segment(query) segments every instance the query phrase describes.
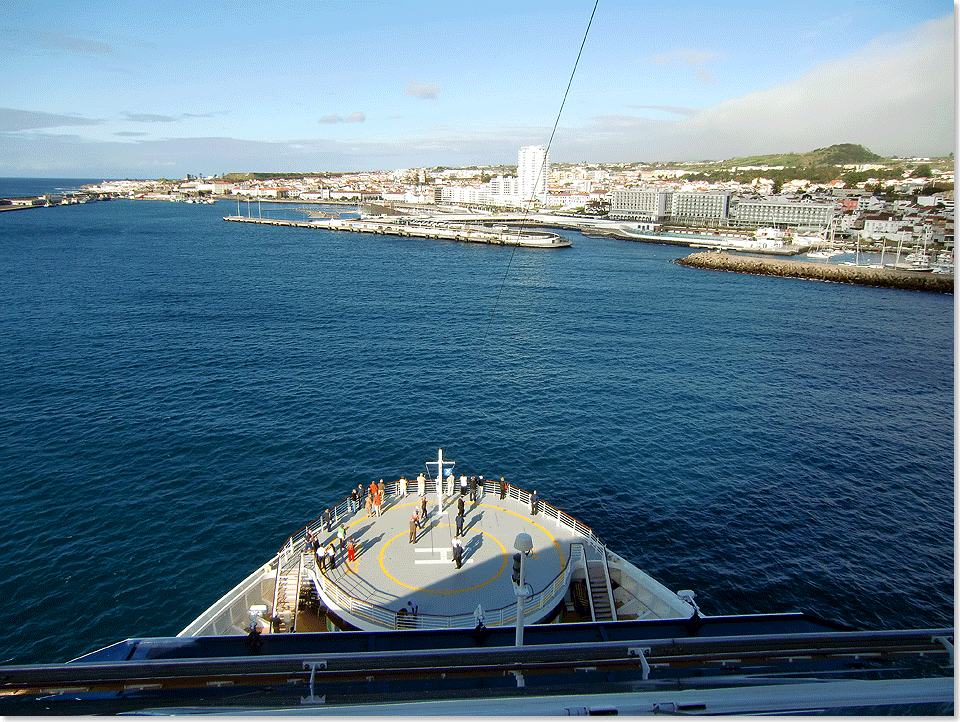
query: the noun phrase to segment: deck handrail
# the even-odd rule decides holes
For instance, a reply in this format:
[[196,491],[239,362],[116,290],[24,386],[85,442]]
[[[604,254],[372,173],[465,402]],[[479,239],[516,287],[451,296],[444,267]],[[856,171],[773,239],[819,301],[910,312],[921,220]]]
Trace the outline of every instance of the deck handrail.
[[[539,503],[539,512],[555,520],[558,526],[564,526],[585,539],[596,551],[604,552],[606,547],[592,529],[566,513],[541,499]],[[281,558],[281,568],[288,568],[291,563],[298,562],[296,555],[305,537],[305,533],[308,528],[312,530],[319,528],[323,532],[322,514],[289,537],[278,552]],[[508,495],[520,504],[528,507],[531,493],[510,483]],[[332,508],[336,520],[347,514],[349,509],[349,494]],[[436,495],[436,480],[428,478],[425,487],[428,503],[431,497]],[[387,496],[397,496],[398,481],[385,482],[385,491]],[[497,483],[491,479],[484,479],[484,494],[494,493]],[[417,483],[415,479],[407,479],[409,485]],[[331,528],[336,527],[336,521],[331,524]]]
[[[325,575],[318,575],[312,566],[304,566],[304,575],[312,581],[319,597],[330,599],[341,609],[357,617],[386,628],[422,629],[453,628],[469,628],[475,626],[476,620],[474,613],[453,615],[420,614],[403,616],[394,611],[373,603],[358,599],[346,593]],[[585,551],[581,543],[572,543],[570,549],[570,555],[564,567],[544,589],[526,599],[524,606],[525,613],[537,611],[555,605],[557,596],[565,593],[575,568],[585,563]],[[485,626],[504,626],[516,620],[516,602],[500,608],[484,611]]]
[[[398,623],[397,612],[350,596],[325,577],[308,568],[307,572],[319,594],[326,593],[337,606],[360,618],[388,628],[396,628]],[[525,605],[525,611],[537,611],[553,600],[559,590],[568,588],[574,560],[585,564],[586,554],[583,543],[571,543],[570,558],[556,577],[541,590],[527,599]],[[584,542],[605,557],[606,547],[591,529],[563,511],[540,499],[537,512],[584,538]],[[306,550],[304,543],[306,529],[318,529],[326,535],[321,514],[291,536],[277,553],[278,575],[294,564],[300,564],[300,553]],[[457,628],[474,626],[475,616],[471,613],[451,616],[419,614],[404,621],[403,628]],[[516,620],[516,603],[497,609],[483,611],[488,626],[502,626]],[[508,484],[509,496],[520,505],[529,507],[531,493],[512,484]],[[331,508],[334,513],[331,530],[349,510],[349,495]],[[428,477],[425,486],[426,498],[435,497],[438,480]],[[384,483],[387,497],[397,497],[399,480]],[[484,479],[484,494],[494,493],[499,482],[492,479]],[[407,479],[408,485],[417,483],[415,479]],[[459,487],[455,480],[454,489]]]

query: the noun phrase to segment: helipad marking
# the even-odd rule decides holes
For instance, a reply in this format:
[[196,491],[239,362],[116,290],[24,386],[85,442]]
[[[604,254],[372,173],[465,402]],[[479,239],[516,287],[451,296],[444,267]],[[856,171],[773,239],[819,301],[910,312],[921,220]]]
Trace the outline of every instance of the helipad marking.
[[[437,590],[425,589],[407,584],[394,577],[387,569],[384,563],[384,553],[391,544],[409,532],[401,532],[385,542],[381,551],[378,555],[378,559],[381,569],[386,576],[401,587],[420,592],[445,595],[475,590],[487,585],[499,577],[507,567],[507,549],[496,537],[481,530],[475,531],[491,539],[498,544],[503,552],[501,567],[490,579],[474,586],[458,589],[449,589]],[[436,525],[450,527],[449,523]]]
[[[493,509],[516,516],[539,529],[551,540],[559,556],[561,569],[564,565],[564,555],[561,547],[559,543],[552,533],[532,519],[532,515],[528,515],[520,514],[511,510],[497,506],[493,507],[481,504],[479,506]],[[539,552],[530,552],[535,555]]]
[[[447,547],[441,548],[418,548],[414,550],[417,553],[440,553],[440,559],[434,559],[414,560],[414,564],[438,564],[449,563],[453,561],[452,554],[452,549]],[[474,559],[470,558],[463,561],[462,563],[470,564],[474,563]]]

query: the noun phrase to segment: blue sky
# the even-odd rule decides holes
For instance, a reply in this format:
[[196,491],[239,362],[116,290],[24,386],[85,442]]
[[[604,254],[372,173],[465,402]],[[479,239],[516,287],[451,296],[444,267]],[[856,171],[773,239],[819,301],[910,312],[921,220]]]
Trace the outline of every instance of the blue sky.
[[[521,145],[547,144],[595,2],[590,0],[455,2],[204,2],[14,2],[0,17],[0,176],[178,177],[239,171],[339,171],[513,163]],[[802,151],[843,142],[860,143],[883,155],[944,155],[955,150],[954,5],[943,1],[863,1],[659,2],[600,0],[551,150],[552,162],[601,162],[717,159],[764,153]]]

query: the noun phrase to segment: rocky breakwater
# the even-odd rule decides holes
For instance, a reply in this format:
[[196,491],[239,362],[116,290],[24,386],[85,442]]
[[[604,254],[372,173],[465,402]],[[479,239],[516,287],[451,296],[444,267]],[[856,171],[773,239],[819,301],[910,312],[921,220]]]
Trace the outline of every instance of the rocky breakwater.
[[954,275],[875,268],[863,266],[851,266],[799,261],[777,258],[765,258],[718,252],[699,252],[675,261],[679,265],[697,268],[793,278],[911,290],[944,293],[954,293]]

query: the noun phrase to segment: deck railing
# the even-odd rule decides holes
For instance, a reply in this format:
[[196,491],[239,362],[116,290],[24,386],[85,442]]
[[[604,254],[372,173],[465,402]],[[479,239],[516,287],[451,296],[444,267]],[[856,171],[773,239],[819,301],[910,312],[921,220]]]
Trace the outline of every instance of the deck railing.
[[[381,627],[397,628],[397,614],[393,611],[349,596],[323,575],[317,575],[315,569],[305,569],[318,591],[322,592],[342,610]],[[576,562],[585,564],[586,554],[584,545],[574,543],[570,548],[571,557],[556,578],[526,601],[525,613],[535,612],[552,602],[559,591],[565,591]],[[590,528],[569,515],[541,499],[538,506],[538,513],[580,536],[598,553],[603,557],[606,547]],[[305,534],[307,529],[326,533],[321,515],[290,536],[278,553],[279,572],[300,564],[300,554],[305,551]],[[399,618],[404,628],[458,628],[476,626],[473,613],[453,616],[431,615],[417,615],[409,619]],[[484,610],[486,626],[501,626],[516,621],[516,605],[512,604],[497,610]],[[342,518],[349,514],[350,500],[348,495],[332,508],[331,531],[335,529]],[[529,508],[531,493],[515,485],[508,485],[508,496],[521,506]],[[425,490],[429,503],[436,498],[437,479],[426,479]],[[399,481],[385,482],[385,496],[398,500]],[[498,481],[485,479],[484,494],[498,494]],[[418,496],[418,483],[415,478],[407,480],[407,496]],[[364,506],[365,496],[358,501],[361,510]],[[456,480],[453,485],[455,490],[460,486]],[[365,486],[365,495],[370,493]]]
[[[553,519],[558,527],[563,526],[584,538],[585,542],[599,552],[605,552],[606,547],[591,529],[576,519],[541,499],[538,512],[548,518]],[[279,552],[282,570],[299,563],[299,552],[304,549],[305,533],[307,529],[314,531],[321,529],[324,533],[322,514],[290,536]],[[349,495],[331,508],[332,513],[331,531],[335,529],[342,518],[349,514]],[[531,493],[512,485],[508,486],[508,496],[522,506],[529,508]],[[385,482],[385,492],[387,497],[398,498],[399,481]],[[429,503],[436,497],[436,481],[428,478],[424,487]],[[497,482],[487,479],[484,488],[484,494],[497,494]],[[418,492],[416,479],[409,479],[407,496],[415,496]],[[359,506],[363,509],[364,499],[360,499]]]
[[[319,597],[329,599],[343,611],[382,628],[402,629],[473,628],[478,620],[473,613],[454,615],[436,615],[432,614],[400,615],[396,611],[350,596],[323,574],[317,574],[314,565],[304,565],[302,574],[313,583]],[[585,567],[586,557],[583,545],[575,542],[570,549],[570,554],[563,570],[541,591],[527,598],[524,605],[525,614],[553,608],[565,593],[575,569]],[[484,626],[505,626],[516,621],[516,602],[497,609],[484,610]]]

